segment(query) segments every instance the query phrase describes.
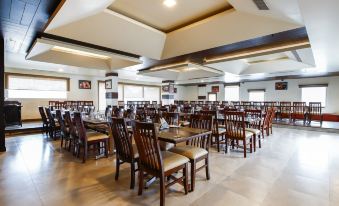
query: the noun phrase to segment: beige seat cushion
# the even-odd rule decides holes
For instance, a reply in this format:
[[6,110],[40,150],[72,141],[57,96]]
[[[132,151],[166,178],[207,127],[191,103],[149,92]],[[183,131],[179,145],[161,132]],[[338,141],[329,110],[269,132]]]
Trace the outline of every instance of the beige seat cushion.
[[189,162],[189,159],[186,157],[181,155],[166,151],[162,152],[161,152],[163,160],[164,172],[168,171],[174,168],[182,165]]
[[176,153],[184,156],[190,159],[196,159],[204,155],[208,154],[208,151],[204,149],[192,146],[184,145],[186,146],[178,146],[171,149],[170,148],[170,152]]
[[174,147],[174,144],[172,143],[168,143],[163,141],[159,141],[159,144],[161,151],[167,151]]
[[260,130],[252,128],[245,128],[245,131],[250,132],[254,134],[258,135],[262,132]]
[[87,137],[88,141],[94,141],[104,139],[108,139],[109,137],[105,134],[103,134],[98,132],[94,132],[92,133],[87,133]]
[[[253,133],[248,131],[245,131],[245,138],[248,139],[252,137],[253,135]],[[241,136],[237,136],[239,137],[235,137],[240,139],[244,138]],[[231,136],[231,138],[232,138],[232,137]]]

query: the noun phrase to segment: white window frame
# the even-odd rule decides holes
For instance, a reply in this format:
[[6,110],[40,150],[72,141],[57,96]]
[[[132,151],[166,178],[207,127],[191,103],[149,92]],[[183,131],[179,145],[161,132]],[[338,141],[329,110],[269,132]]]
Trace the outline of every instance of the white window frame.
[[[306,102],[307,105],[309,105],[309,102],[320,102],[322,103],[322,107],[325,107],[327,103],[327,94],[328,88],[327,90],[328,85],[326,84],[318,84],[320,85],[314,84],[316,85],[299,85],[300,90],[301,88],[300,94],[301,92],[301,97],[300,97],[302,102]],[[303,89],[315,89],[318,88],[325,88],[324,101],[322,101],[318,99],[317,98],[316,96],[313,100],[313,98],[309,101],[303,97]]]
[[[248,92],[248,101],[253,102],[264,102],[266,99],[266,90],[264,89],[249,89]],[[252,94],[255,93],[263,93],[263,97],[265,98],[261,99],[251,99],[251,92]]]
[[[230,101],[228,102],[235,101],[240,101],[240,86],[238,85],[227,85],[226,84],[224,93],[225,97],[225,101]],[[238,92],[238,96],[237,94],[238,98],[236,99],[227,99],[227,92],[228,94],[227,90],[227,86],[229,88],[237,88]]]

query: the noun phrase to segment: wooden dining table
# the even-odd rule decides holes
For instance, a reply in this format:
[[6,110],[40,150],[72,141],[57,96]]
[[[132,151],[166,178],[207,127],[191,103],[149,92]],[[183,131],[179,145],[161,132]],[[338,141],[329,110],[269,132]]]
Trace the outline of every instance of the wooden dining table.
[[162,130],[158,132],[158,139],[165,142],[177,144],[183,142],[185,142],[192,139],[212,134],[212,131],[207,130],[203,129],[194,128],[186,127],[172,127],[174,128],[170,128]]

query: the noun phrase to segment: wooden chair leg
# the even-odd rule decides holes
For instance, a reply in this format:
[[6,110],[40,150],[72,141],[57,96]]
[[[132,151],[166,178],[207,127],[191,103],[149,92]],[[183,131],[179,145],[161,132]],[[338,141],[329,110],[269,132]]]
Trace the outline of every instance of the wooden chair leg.
[[244,153],[244,158],[246,158],[246,140],[243,141]]
[[196,166],[196,162],[193,160],[190,161],[191,165],[191,189],[190,189],[192,193],[194,191],[195,185],[195,180]]
[[84,145],[83,149],[84,147],[83,157],[83,161],[81,162],[85,163],[87,158],[88,147],[86,143],[86,145]]
[[165,177],[160,177],[160,206],[164,206],[165,204]]
[[139,170],[139,182],[138,195],[142,195],[144,184],[144,175],[142,167],[140,167]]
[[184,181],[183,179],[184,183],[184,186],[185,194],[188,194],[188,163],[186,163],[184,168],[183,171]]
[[134,189],[135,183],[135,162],[132,162],[131,165],[131,176],[130,189]]
[[254,152],[253,151],[253,135],[250,139],[250,153]]
[[261,135],[259,133],[258,138],[259,148],[261,148]]
[[119,176],[120,162],[120,160],[118,156],[116,156],[116,169],[115,180],[118,180]]
[[256,141],[257,137],[255,133],[253,136],[253,144],[254,152],[256,152]]
[[105,157],[108,158],[108,140],[106,140],[105,143]]
[[220,152],[220,144],[219,140],[220,142],[219,135],[215,135],[217,136],[214,138],[216,138],[217,146],[217,151]]
[[205,166],[206,172],[206,179],[209,180],[210,180],[210,176],[209,163],[209,156],[207,156],[205,160],[205,162],[206,168]]
[[228,153],[228,140],[226,136],[225,137],[225,153]]

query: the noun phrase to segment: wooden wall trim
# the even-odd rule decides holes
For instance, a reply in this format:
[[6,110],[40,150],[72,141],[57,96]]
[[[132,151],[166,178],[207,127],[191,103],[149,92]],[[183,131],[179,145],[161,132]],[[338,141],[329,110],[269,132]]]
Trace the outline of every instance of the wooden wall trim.
[[303,85],[299,85],[299,88],[303,88],[316,87],[328,87],[328,84],[305,84]]
[[248,89],[248,92],[266,92],[266,89]]

